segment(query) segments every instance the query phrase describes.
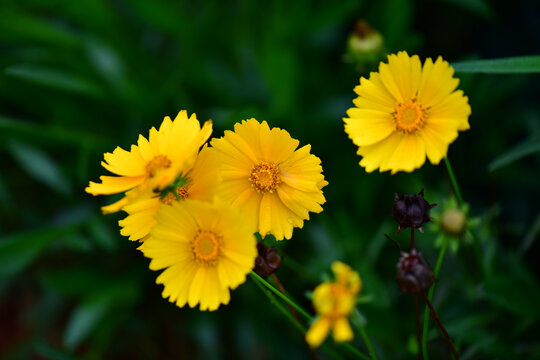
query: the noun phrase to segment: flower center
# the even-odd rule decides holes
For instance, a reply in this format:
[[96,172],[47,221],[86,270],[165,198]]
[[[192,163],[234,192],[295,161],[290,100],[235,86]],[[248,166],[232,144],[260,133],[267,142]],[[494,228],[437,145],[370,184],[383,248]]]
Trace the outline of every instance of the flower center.
[[331,283],[330,286],[330,290],[328,294],[329,298],[328,299],[329,303],[322,309],[319,309],[319,312],[324,315],[333,318],[339,318],[344,316],[348,316],[352,310],[354,306],[354,301],[355,297],[346,287],[341,284],[337,283]]
[[397,130],[399,130],[405,133],[413,133],[419,129],[423,127],[426,119],[426,110],[419,104],[417,102],[415,98],[414,98],[404,103],[398,104],[397,108],[392,114],[394,118]]
[[273,193],[274,191],[281,182],[280,174],[279,169],[275,164],[269,162],[263,161],[258,164],[254,166],[251,172],[249,179],[256,191],[263,193]]
[[197,233],[191,243],[192,250],[196,260],[205,264],[214,265],[219,256],[220,252],[220,236],[215,233],[211,231],[203,230],[199,229]]
[[166,205],[170,205],[175,201],[179,200],[178,196],[181,200],[186,200],[189,196],[189,190],[190,184],[188,183],[184,185],[176,188],[175,190],[178,197],[175,194],[171,191],[166,194],[160,201]]
[[146,168],[145,168],[147,176],[151,178],[155,176],[158,171],[165,168],[169,168],[171,165],[171,160],[169,159],[164,155],[156,155],[151,161],[147,163]]

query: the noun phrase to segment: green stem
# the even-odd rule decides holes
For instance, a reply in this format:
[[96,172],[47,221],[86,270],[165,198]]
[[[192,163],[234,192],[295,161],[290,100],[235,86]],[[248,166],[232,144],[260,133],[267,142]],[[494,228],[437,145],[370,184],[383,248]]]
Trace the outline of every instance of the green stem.
[[[300,331],[303,336],[305,336],[307,330],[288,310],[285,306],[284,306],[273,296],[271,292],[264,287],[261,282],[255,281],[254,282],[257,286],[268,298],[271,303],[276,306],[283,315],[288,318],[291,323]],[[334,351],[334,350],[323,344],[320,348],[325,352],[331,357],[335,359],[342,359],[342,357]]]
[[[428,360],[427,343],[427,338],[429,321],[429,317],[430,311],[428,306],[426,305],[424,314],[424,318],[422,338],[422,350],[425,360]],[[438,275],[441,268],[445,253],[448,245],[448,241],[444,241],[441,249],[438,256],[437,262],[435,266],[434,272],[434,276],[436,279]],[[429,301],[432,301],[435,286],[435,282],[429,291],[428,296]]]
[[[293,301],[283,294],[269,283],[253,271],[249,274],[262,290],[265,290],[264,287],[271,291],[274,295],[278,297],[284,301],[306,318],[308,321],[312,321],[313,317],[310,315]],[[349,343],[338,343],[340,345],[348,350],[359,358],[365,360],[371,360],[371,358],[365,355]],[[300,329],[299,325],[305,334],[305,328],[287,311],[287,317],[293,321],[296,327]],[[284,307],[280,304],[279,310],[286,311]],[[328,352],[326,348],[321,346],[326,352]],[[277,302],[273,302],[271,303],[277,304]]]
[[455,193],[457,197],[458,202],[460,206],[464,203],[462,195],[458,184],[450,163],[449,159],[446,157],[444,157],[444,160],[447,170],[449,176]]
[[377,356],[375,352],[371,342],[365,330],[363,325],[359,322],[358,321],[357,327],[368,349],[371,359],[376,360],[378,360]]
[[343,343],[339,343],[340,345],[348,350],[359,358],[365,360],[370,360],[372,359],[361,352],[349,343],[341,342]]
[[310,321],[314,318],[310,315],[299,306],[282,293],[261,277],[253,271],[251,271],[250,275],[255,281],[259,282],[292,307],[308,320]]
[[304,334],[305,334],[306,330],[306,328],[274,297],[272,295],[260,282],[256,281],[254,281],[255,283],[268,298],[272,304],[274,304],[293,324],[298,330]]

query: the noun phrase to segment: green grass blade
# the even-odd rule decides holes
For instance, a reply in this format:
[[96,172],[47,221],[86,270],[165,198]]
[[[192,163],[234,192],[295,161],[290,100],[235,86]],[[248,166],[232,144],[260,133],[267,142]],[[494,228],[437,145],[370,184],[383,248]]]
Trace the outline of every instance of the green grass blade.
[[476,60],[457,62],[451,64],[457,73],[484,73],[495,74],[540,73],[540,56],[522,56],[520,57],[513,57],[496,59]]
[[510,164],[523,158],[527,156],[535,153],[540,152],[540,136],[536,136],[532,138],[527,140],[526,140],[509,150],[509,151],[498,157],[489,164],[488,168],[490,172],[494,171],[502,167]]

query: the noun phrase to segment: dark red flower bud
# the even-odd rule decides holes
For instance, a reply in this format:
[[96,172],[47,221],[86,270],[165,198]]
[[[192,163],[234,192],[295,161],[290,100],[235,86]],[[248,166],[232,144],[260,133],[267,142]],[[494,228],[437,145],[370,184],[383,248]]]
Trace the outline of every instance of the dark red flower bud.
[[405,194],[400,197],[395,193],[395,201],[392,210],[392,215],[399,225],[398,228],[398,233],[408,227],[417,228],[423,233],[422,224],[433,220],[429,216],[429,210],[437,205],[435,204],[429,204],[424,198],[424,188],[417,194]]
[[279,270],[282,259],[275,247],[266,247],[263,243],[259,242],[257,246],[258,255],[255,262],[254,272],[262,277],[266,277]]
[[428,290],[434,282],[434,277],[432,272],[422,256],[420,252],[418,252],[413,248],[410,253],[401,252],[401,257],[397,265],[397,273],[396,280],[403,292],[413,294],[420,294]]

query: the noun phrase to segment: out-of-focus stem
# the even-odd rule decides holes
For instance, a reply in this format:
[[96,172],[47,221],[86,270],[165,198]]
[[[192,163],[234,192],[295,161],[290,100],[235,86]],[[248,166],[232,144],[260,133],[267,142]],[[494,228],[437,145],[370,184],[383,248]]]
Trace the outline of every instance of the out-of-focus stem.
[[[427,340],[429,320],[429,309],[427,306],[424,313],[424,319],[422,339],[422,348],[423,354],[425,359],[428,360],[427,344]],[[448,244],[449,242],[445,241],[439,253],[436,265],[435,264],[434,275],[435,279],[437,279],[444,257]],[[435,282],[429,291],[427,298],[430,302],[432,300],[435,286]]]

